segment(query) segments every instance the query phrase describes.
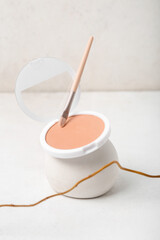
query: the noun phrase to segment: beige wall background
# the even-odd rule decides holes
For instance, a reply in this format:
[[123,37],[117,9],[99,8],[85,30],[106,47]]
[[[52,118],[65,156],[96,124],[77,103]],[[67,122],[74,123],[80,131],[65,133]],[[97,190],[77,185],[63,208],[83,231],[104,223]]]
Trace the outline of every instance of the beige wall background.
[[[84,49],[90,35],[94,35],[95,39],[82,80],[82,89],[87,90],[160,90],[160,0],[59,0],[0,0],[0,92],[14,91],[15,82],[19,72],[24,65],[35,58],[44,57],[56,57],[65,61],[75,69],[77,69],[79,63]],[[40,91],[46,90],[51,91],[53,86],[51,84],[45,87],[39,87]]]

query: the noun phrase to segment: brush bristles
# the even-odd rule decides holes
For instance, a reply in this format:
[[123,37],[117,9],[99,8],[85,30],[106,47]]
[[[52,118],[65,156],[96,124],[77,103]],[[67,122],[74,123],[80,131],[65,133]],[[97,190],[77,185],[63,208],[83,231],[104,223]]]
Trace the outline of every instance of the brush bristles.
[[64,127],[67,119],[63,117],[61,117],[59,121],[59,125],[62,127]]

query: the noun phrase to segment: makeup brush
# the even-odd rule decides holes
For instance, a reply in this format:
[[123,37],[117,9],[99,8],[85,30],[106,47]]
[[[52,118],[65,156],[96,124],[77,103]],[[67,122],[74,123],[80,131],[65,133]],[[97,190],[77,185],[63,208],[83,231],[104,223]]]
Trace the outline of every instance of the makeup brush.
[[86,48],[82,59],[79,67],[74,81],[72,85],[69,97],[66,105],[62,115],[60,119],[59,123],[61,127],[65,127],[64,126],[67,120],[72,103],[77,89],[83,72],[87,59],[89,53],[93,40],[93,36],[91,36],[89,40]]

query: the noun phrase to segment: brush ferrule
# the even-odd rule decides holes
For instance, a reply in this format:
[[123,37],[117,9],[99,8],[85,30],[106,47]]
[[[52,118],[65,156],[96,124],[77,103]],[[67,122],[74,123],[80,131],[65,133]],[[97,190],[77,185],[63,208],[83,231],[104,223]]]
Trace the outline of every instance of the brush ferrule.
[[75,92],[71,92],[70,95],[70,96],[67,103],[64,111],[62,115],[63,117],[67,119],[71,106],[75,95]]

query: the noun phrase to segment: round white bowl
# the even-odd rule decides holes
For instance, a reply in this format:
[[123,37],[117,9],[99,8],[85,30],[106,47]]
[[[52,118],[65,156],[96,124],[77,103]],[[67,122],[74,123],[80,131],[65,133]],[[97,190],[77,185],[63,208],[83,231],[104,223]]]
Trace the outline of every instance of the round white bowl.
[[[63,192],[67,190],[73,186],[77,182],[83,178],[86,177],[99,169],[108,163],[114,160],[118,160],[117,153],[112,143],[108,139],[110,132],[110,124],[108,119],[104,115],[94,112],[88,111],[72,114],[75,115],[85,114],[90,115],[94,115],[100,118],[104,121],[105,127],[103,132],[96,140],[89,144],[75,149],[64,150],[60,149],[56,149],[48,145],[45,139],[47,132],[52,125],[58,121],[58,120],[49,123],[43,130],[40,137],[40,141],[42,146],[46,153],[45,166],[46,170],[46,174],[49,182],[54,191],[59,192]],[[116,165],[111,165],[111,166],[89,179],[88,179],[80,184],[74,189],[66,194],[64,195],[76,198],[90,198],[97,197],[105,193],[112,187],[116,180],[119,171]]]

